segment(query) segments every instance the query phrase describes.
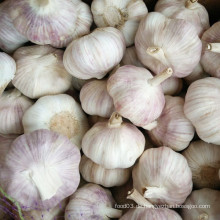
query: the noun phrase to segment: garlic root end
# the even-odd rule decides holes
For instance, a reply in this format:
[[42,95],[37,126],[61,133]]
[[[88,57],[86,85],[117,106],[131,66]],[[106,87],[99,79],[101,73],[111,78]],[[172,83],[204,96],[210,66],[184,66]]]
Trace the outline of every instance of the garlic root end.
[[185,7],[189,9],[194,9],[194,7],[198,2],[198,0],[187,0],[185,4]]

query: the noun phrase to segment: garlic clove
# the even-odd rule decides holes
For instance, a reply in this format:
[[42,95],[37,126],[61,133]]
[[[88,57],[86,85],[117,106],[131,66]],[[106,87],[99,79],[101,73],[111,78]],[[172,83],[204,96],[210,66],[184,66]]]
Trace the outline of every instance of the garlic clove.
[[106,169],[100,165],[95,163],[84,155],[81,160],[80,165],[80,172],[82,176],[85,180],[89,182],[94,183],[101,185],[105,187],[109,187],[118,186],[125,184],[128,180],[130,176],[130,169],[120,169],[122,168],[114,169]]
[[38,98],[46,95],[50,95],[62,93],[66,91],[70,88],[71,84],[71,76],[65,69],[63,65],[63,51],[58,49],[53,48],[49,45],[45,46],[40,46],[36,45],[34,46],[24,47],[20,48],[16,51],[14,55],[17,65],[17,69],[16,74],[12,82],[15,87],[19,89],[22,93],[31,98]]
[[79,148],[81,148],[81,142],[84,135],[88,129],[88,125],[87,118],[85,114],[82,110],[80,105],[70,96],[65,94],[59,94],[61,95],[46,96],[41,98],[30,108],[26,112],[23,117],[22,121],[24,128],[25,134],[39,129],[46,129],[57,132],[68,137],[71,141],[73,143]]
[[196,141],[191,143],[187,149],[183,152],[184,157],[187,159],[190,169],[191,168],[194,186],[197,188],[208,188],[219,189],[220,187],[219,171],[220,169],[220,150],[218,145],[209,144],[202,141]]

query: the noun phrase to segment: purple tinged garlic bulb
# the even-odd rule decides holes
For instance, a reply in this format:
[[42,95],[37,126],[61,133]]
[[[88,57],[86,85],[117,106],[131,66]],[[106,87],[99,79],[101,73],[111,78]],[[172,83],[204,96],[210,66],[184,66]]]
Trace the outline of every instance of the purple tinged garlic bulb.
[[219,208],[220,200],[220,193],[219,191],[205,188],[204,189],[198,190],[194,190],[190,196],[187,199],[184,204],[186,206],[192,207],[193,206],[197,206],[197,208],[187,208],[181,209],[181,213],[183,220],[215,220],[220,219],[220,212]]
[[187,149],[183,152],[184,157],[187,159],[190,169],[191,167],[193,182],[195,187],[198,188],[207,188],[220,189],[220,181],[219,177],[220,165],[220,147],[217,145],[209,144],[202,141],[196,141],[191,143]]
[[167,147],[161,147],[157,148],[152,148],[145,151],[140,158],[139,161],[133,169],[132,173],[133,181],[134,188],[138,190],[139,193],[143,194],[145,198],[154,204],[167,204],[169,205],[182,204],[191,192],[192,188],[192,174],[190,169],[185,158],[180,154]]
[[85,114],[82,110],[80,105],[70,96],[65,94],[58,94],[60,95],[46,96],[38,99],[36,103],[30,108],[26,111],[23,117],[22,121],[24,128],[24,132],[27,133],[40,129],[47,129],[61,134],[67,137],[80,149],[81,147],[81,142],[84,135],[89,128],[87,118]]
[[80,164],[80,172],[83,178],[88,182],[96,183],[105,187],[109,187],[118,186],[125,184],[128,180],[130,176],[130,172],[131,173],[129,168],[125,169],[117,168],[119,169],[106,169],[100,165],[95,163],[84,155],[83,154]]
[[173,68],[173,76],[176,77],[181,78],[185,77],[191,73],[195,67],[199,62],[201,55],[202,47],[202,43],[197,34],[194,26],[190,23],[184,20],[180,19],[170,19],[166,17],[160,13],[156,12],[151,12],[141,21],[135,38],[135,45],[138,57],[143,64],[156,74],[158,74],[165,69],[169,67]]
[[220,79],[212,77],[206,77],[208,78],[201,79],[194,82],[190,85],[188,89],[185,97],[184,112],[186,116],[192,123],[195,128],[198,135],[202,140],[208,143],[217,144],[215,145],[220,145],[220,131],[219,127],[220,123]]
[[157,123],[154,128],[148,131],[148,133],[152,141],[158,146],[166,146],[176,151],[180,151],[186,148],[190,143],[194,136],[195,130],[193,126],[189,120],[188,120],[184,114],[183,108],[184,106],[184,99],[180,97],[177,97],[165,96],[165,103],[166,103],[162,113],[158,119],[157,118]]
[[110,191],[107,189],[105,189],[98,185],[89,183],[84,186],[83,187],[78,189],[70,198],[70,200],[66,208],[65,215],[65,220],[86,220],[90,219],[105,220],[109,220],[113,218],[120,218],[122,214],[122,211],[114,208],[115,202]]
[[20,91],[16,89],[12,89],[12,90],[5,91],[0,98],[0,122],[1,120],[0,127],[0,133],[3,134],[22,134],[24,131],[22,123],[22,118],[27,109],[33,105],[33,101],[23,95],[22,95]]
[[102,166],[107,169],[123,168],[127,168],[132,166],[144,150],[145,142],[145,138],[143,134],[139,131],[137,127],[130,123],[124,122],[123,123],[122,118],[118,113],[114,112],[108,122],[99,122],[94,125],[84,136],[82,142],[82,147],[84,154],[94,162]]
[[91,8],[94,19],[95,24],[99,27],[114,27],[120,30],[123,34],[125,38],[126,44],[126,46],[129,46],[133,44],[136,33],[141,19],[147,15],[148,11],[148,10],[143,0],[93,0],[92,3]]
[[94,80],[85,84],[82,88],[80,92],[80,99],[82,107],[85,112],[90,115],[95,115],[107,118],[110,117],[114,110],[114,106],[113,101],[107,90],[107,80]]
[[204,45],[203,54],[202,52],[201,62],[202,66],[206,72],[212,76],[219,78],[220,78],[220,61],[219,63],[220,57],[220,21],[214,24],[203,34],[202,39]]
[[66,91],[70,88],[71,84],[71,76],[65,69],[63,65],[63,51],[58,49],[52,48],[50,45],[44,46],[35,45],[35,46],[24,47],[20,48],[15,52],[14,57],[16,61],[17,65],[17,69],[16,74],[12,82],[15,87],[19,89],[22,93],[28,97],[33,99],[41,97],[46,95],[50,95],[62,93]]
[[150,126],[161,114],[165,104],[165,100],[163,92],[160,84],[165,80],[171,76],[172,72],[171,68],[166,69],[155,77],[145,68],[126,65],[119,68],[108,80],[107,85],[107,89],[110,95],[113,99],[115,109],[119,114],[128,119],[134,124],[141,127],[146,128]]
[[209,16],[207,11],[205,7],[198,2],[198,0],[177,0],[179,1],[173,0],[159,0],[156,5],[155,8],[155,12],[159,12],[168,17],[174,19],[183,19],[193,24],[196,30],[198,35],[201,36],[203,32],[209,28],[210,27],[209,22]]
[[120,62],[124,54],[125,50],[125,43],[124,38],[121,32],[115,28],[109,27],[104,28],[100,28],[96,29],[90,34],[75,40],[68,46],[64,54],[64,65],[67,71],[75,77],[82,79],[87,79],[96,78],[100,79],[104,77],[110,70]]
[[21,206],[22,210],[27,211],[35,209],[44,210],[55,207],[58,203],[75,192],[79,184],[80,178],[79,171],[80,153],[77,147],[70,142],[66,137],[54,132],[46,130],[38,130],[28,134],[21,135],[13,142],[7,155],[5,161],[4,168],[1,172],[1,177],[0,182],[2,187],[8,195],[13,197]]

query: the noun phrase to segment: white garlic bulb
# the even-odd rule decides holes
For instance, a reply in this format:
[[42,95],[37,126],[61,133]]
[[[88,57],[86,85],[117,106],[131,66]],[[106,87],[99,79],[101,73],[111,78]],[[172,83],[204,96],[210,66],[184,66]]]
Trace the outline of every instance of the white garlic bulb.
[[101,28],[96,29],[90,34],[75,40],[68,46],[64,54],[64,65],[68,72],[74,76],[80,79],[102,78],[115,66],[120,62],[124,54],[125,50],[125,43],[124,38],[120,31],[116,29],[111,27]]
[[219,171],[220,169],[220,149],[218,145],[209,144],[202,141],[196,141],[191,143],[189,147],[183,152],[183,154],[187,160],[190,168],[191,168],[193,181],[195,187],[198,188],[208,188],[219,189],[220,187]]
[[14,77],[16,70],[16,64],[13,58],[6,54],[7,53],[0,52],[0,97],[1,95],[7,86],[11,81]]
[[107,118],[110,117],[114,110],[114,106],[113,101],[109,94],[108,95],[107,86],[107,80],[92,80],[84,85],[81,90],[80,93],[80,99],[82,107],[85,112],[90,115],[95,115]]
[[145,143],[145,139],[143,134],[133,124],[122,121],[122,117],[117,113],[114,112],[108,122],[99,122],[94,125],[84,136],[82,142],[82,147],[84,154],[94,162],[102,166],[107,169],[123,168],[127,168],[132,166],[135,162],[137,158],[141,155],[144,149]]
[[117,218],[121,217],[122,213],[123,212],[119,210],[114,208],[115,202],[110,191],[99,186],[100,185],[93,184],[89,183],[91,184],[87,184],[81,188],[78,189],[70,198],[70,200],[66,208],[65,215],[65,220],[70,220],[68,219],[75,220],[86,220],[91,219],[104,220],[108,220],[112,218]]
[[12,89],[12,90],[5,91],[0,98],[0,122],[1,120],[0,127],[0,133],[3,134],[22,134],[23,132],[22,118],[24,114],[31,105],[32,107],[33,101],[21,94],[21,92],[16,89]]
[[80,165],[80,172],[82,176],[86,181],[94,183],[101,185],[105,187],[109,187],[118,186],[125,184],[128,180],[130,176],[130,169],[120,169],[122,168],[114,169],[106,169],[100,165],[95,163],[84,155],[81,160]]
[[164,95],[176,95],[181,92],[183,85],[182,79],[175,77],[171,77],[165,80],[165,81],[161,83],[162,89],[164,93]]
[[[185,206],[189,206],[189,208],[188,208],[181,209],[181,214],[183,218],[183,220],[215,220],[220,219],[220,212],[219,208],[220,200],[220,193],[219,191],[205,188],[204,189],[198,190],[194,190],[190,196],[187,199],[184,204]],[[194,208],[190,208],[194,206],[198,206]]]
[[172,0],[159,0],[156,5],[155,7],[155,11],[159,12],[166,16],[170,18],[183,19],[193,24],[196,30],[198,35],[201,36],[203,32],[209,28],[210,27],[209,22],[209,16],[207,11],[205,7],[198,2],[198,0],[178,0],[180,1]]
[[173,76],[180,78],[185,77],[191,73],[200,60],[202,48],[202,43],[197,34],[194,26],[190,23],[184,20],[180,19],[170,19],[166,17],[160,13],[156,12],[151,12],[141,21],[135,38],[135,45],[138,57],[143,64],[156,74],[160,73],[160,72],[169,67],[173,68]]
[[50,95],[62,93],[66,91],[70,88],[71,84],[71,76],[65,69],[63,65],[63,51],[58,49],[53,48],[49,45],[45,46],[40,46],[36,45],[34,46],[24,47],[20,48],[15,52],[14,57],[16,61],[17,65],[17,69],[16,74],[12,82],[14,86],[20,90],[24,94],[28,97],[33,98],[38,98],[46,95]]
[[135,167],[134,167],[132,172],[133,182],[134,188],[138,190],[140,194],[144,193],[144,197],[154,204],[167,204],[169,205],[182,204],[191,192],[192,188],[192,174],[190,169],[185,158],[180,154],[167,147],[161,147],[155,148],[148,149],[143,153]]
[[220,101],[219,103],[220,95],[220,79],[212,77],[206,77],[208,78],[201,79],[194,82],[190,85],[188,89],[185,97],[184,112],[186,116],[192,123],[195,128],[198,135],[204,142],[220,145],[220,131],[219,127],[220,123]]
[[154,122],[160,115],[163,109],[165,104],[165,100],[163,92],[160,83],[171,76],[172,72],[171,68],[167,69],[160,74],[155,77],[145,68],[127,65],[119,68],[108,80],[107,85],[107,89],[110,95],[113,99],[115,110],[124,117],[130,120],[134,124],[144,128],[148,127],[150,123]]
[[180,97],[165,96],[165,103],[166,103],[162,113],[158,119],[157,118],[157,123],[155,128],[151,129],[148,133],[153,142],[158,146],[166,146],[176,151],[180,151],[184,149],[189,145],[191,140],[193,139],[195,131],[193,126],[189,120],[188,120],[184,114],[183,108],[184,106],[184,99]]
[[66,136],[79,148],[81,148],[81,142],[82,138],[88,129],[88,125],[87,118],[85,114],[82,110],[80,105],[70,96],[65,94],[58,94],[60,95],[46,96],[41,98],[37,100],[37,101],[32,107],[28,109],[24,115],[22,120],[24,128],[25,133],[31,132],[35,130],[42,129],[46,129],[54,131]]
[[120,30],[123,34],[125,38],[126,44],[126,46],[129,46],[133,44],[137,29],[138,29],[139,23],[142,18],[147,15],[148,11],[146,6],[143,0],[93,0],[92,3],[91,8],[94,19],[95,24],[99,27],[114,27]]

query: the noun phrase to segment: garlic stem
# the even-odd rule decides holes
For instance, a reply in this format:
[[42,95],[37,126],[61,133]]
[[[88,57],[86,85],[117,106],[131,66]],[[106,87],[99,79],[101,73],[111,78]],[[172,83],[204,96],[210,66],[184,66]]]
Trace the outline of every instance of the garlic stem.
[[164,64],[169,65],[165,56],[163,49],[159,47],[155,46],[151,47],[148,47],[146,51],[146,53],[152,56],[156,59],[160,61]]
[[213,52],[220,53],[220,43],[211,43],[207,44],[207,49]]
[[120,218],[122,215],[122,210],[115,209],[111,207],[105,207],[104,210],[105,215],[110,218]]
[[198,220],[208,220],[209,218],[209,217],[207,213],[203,213],[199,215]]
[[144,197],[147,198],[153,198],[158,199],[162,198],[161,199],[166,197],[167,193],[165,189],[166,188],[154,187],[146,187],[146,191],[144,193]]
[[155,207],[139,193],[136,189],[132,189],[132,190],[128,192],[127,200],[128,199],[135,201],[138,205],[143,206],[150,208],[151,208]]
[[121,125],[123,121],[122,122],[122,118],[117,112],[113,112],[109,120],[108,125],[108,126],[112,128],[115,127],[120,127],[120,125]]
[[148,80],[148,83],[152,86],[157,86],[159,85],[164,81],[171,76],[173,72],[172,68],[167,68],[167,69],[163,71],[163,72]]
[[107,9],[105,11],[104,16],[104,20],[107,25],[107,26],[111,26],[114,27],[121,23],[122,17],[121,13],[120,13],[119,9],[115,8],[117,7],[109,6],[111,7],[107,7]]
[[157,123],[158,125],[157,121],[154,121],[142,127],[145,129],[150,131],[151,130],[157,127]]
[[185,4],[185,7],[189,9],[194,9],[194,8],[197,4],[198,0],[187,0]]

